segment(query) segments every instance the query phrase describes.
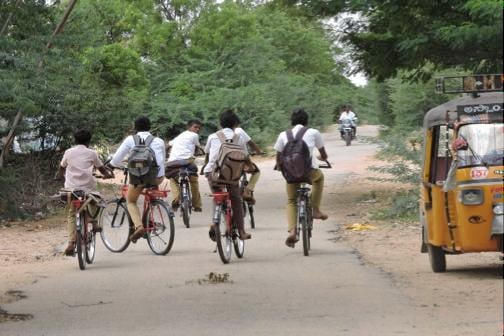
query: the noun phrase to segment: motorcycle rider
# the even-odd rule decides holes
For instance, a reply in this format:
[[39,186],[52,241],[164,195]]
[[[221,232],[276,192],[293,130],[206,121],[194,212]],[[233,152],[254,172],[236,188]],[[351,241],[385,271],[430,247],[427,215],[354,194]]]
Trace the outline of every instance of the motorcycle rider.
[[356,123],[357,117],[355,113],[351,110],[351,105],[347,104],[349,105],[343,106],[341,108],[341,113],[339,118],[340,128],[340,132],[342,139],[343,137],[343,121],[346,120],[350,120],[352,129],[352,137],[355,138],[356,132]]

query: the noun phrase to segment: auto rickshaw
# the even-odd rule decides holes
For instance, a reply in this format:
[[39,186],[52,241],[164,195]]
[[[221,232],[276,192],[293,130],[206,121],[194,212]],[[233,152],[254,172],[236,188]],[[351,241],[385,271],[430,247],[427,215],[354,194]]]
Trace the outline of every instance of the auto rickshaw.
[[504,215],[504,189],[503,185],[504,169],[503,164],[504,142],[502,74],[496,75],[479,75],[456,77],[446,77],[437,80],[436,91],[446,93],[463,93],[463,95],[428,111],[424,119],[424,139],[422,175],[420,203],[420,222],[422,226],[422,253],[428,253],[432,270],[438,272],[446,272],[446,254],[458,254],[472,252],[503,252]]

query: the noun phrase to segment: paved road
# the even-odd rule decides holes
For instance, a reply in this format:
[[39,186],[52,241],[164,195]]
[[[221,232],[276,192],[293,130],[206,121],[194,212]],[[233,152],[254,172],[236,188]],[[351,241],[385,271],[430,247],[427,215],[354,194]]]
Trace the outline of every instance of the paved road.
[[[335,229],[338,224],[331,218],[324,222],[317,222],[312,243],[313,253],[308,257],[303,257],[300,243],[294,250],[284,246],[286,231],[284,182],[279,173],[272,171],[273,161],[261,162],[262,177],[257,190],[257,228],[251,231],[254,239],[247,241],[245,258],[240,260],[233,258],[229,265],[222,264],[207,234],[211,198],[204,197],[205,212],[194,215],[191,229],[184,229],[181,219],[177,216],[175,241],[172,251],[165,257],[153,256],[144,239],[121,254],[112,254],[99,244],[95,263],[83,272],[78,270],[76,258],[66,258],[64,265],[47,271],[47,277],[23,289],[29,298],[2,307],[11,312],[34,314],[32,321],[0,323],[0,336],[24,335],[45,336],[70,335],[285,335],[375,335],[438,335],[437,324],[413,302],[395,290],[393,283],[381,273],[361,264],[351,248],[343,243],[330,241],[331,235],[328,231]],[[337,167],[331,170],[325,170],[327,190],[337,190],[348,175],[364,169],[362,161],[376,151],[375,145],[358,142],[347,148],[334,132],[324,135],[329,155]],[[210,284],[198,280],[205,279],[210,272],[230,274],[230,283]],[[370,135],[377,130],[370,127],[362,127],[360,133]],[[324,203],[325,209],[336,211],[337,205]],[[207,195],[206,183],[202,183],[203,192]]]

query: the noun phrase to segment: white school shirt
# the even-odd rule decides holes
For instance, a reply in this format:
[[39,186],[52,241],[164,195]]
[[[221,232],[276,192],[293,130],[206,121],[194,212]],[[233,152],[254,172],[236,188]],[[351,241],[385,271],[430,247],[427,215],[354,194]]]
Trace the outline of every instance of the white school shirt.
[[[204,173],[208,173],[212,172],[216,163],[221,145],[221,142],[216,133],[212,133],[208,138],[205,148],[205,152],[209,155],[209,159],[204,169]],[[235,133],[232,128],[224,128],[222,130],[227,139],[232,139]],[[247,141],[242,134],[238,134],[238,145],[243,146],[245,150]]]
[[234,129],[235,133],[243,137],[245,141],[245,143],[248,143],[251,139],[251,137],[245,132],[243,128],[239,127],[238,127]]
[[168,162],[179,160],[188,159],[194,156],[196,146],[200,146],[199,140],[199,136],[197,133],[187,130],[180,134],[170,142],[171,146],[172,146]]
[[[165,145],[163,140],[158,137],[154,137],[153,141],[151,142],[150,147],[154,152],[156,158],[156,162],[160,169],[159,170],[157,177],[162,177],[165,173],[164,160],[165,162]],[[122,162],[125,157],[129,154],[131,150],[135,145],[134,139],[132,135],[130,135],[124,140],[114,155],[111,161],[111,165],[118,167],[122,166]],[[145,140],[152,133],[145,131],[147,132],[138,132],[137,135],[139,135],[141,139]]]
[[350,119],[351,120],[356,117],[355,113],[351,111],[348,112],[344,111],[346,112],[342,112],[339,119],[341,121],[346,119]]
[[[312,128],[308,128],[304,135],[302,139],[307,145],[312,158],[312,168],[318,169],[319,165],[318,161],[316,157],[313,153],[315,148],[319,149],[325,146],[321,135],[319,131]],[[288,141],[286,131],[280,133],[274,146],[274,149],[278,152],[282,152],[284,149]],[[298,124],[292,128],[293,136],[295,137],[297,133],[304,125]]]

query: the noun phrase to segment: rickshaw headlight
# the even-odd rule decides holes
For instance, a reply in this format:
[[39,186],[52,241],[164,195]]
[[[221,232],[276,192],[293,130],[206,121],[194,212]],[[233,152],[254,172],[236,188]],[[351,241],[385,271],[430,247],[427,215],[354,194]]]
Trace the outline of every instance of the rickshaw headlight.
[[460,201],[465,205],[479,205],[483,203],[483,190],[481,189],[466,189],[461,191],[460,197]]
[[504,215],[504,204],[502,203],[498,204],[493,207],[493,213],[496,215]]

